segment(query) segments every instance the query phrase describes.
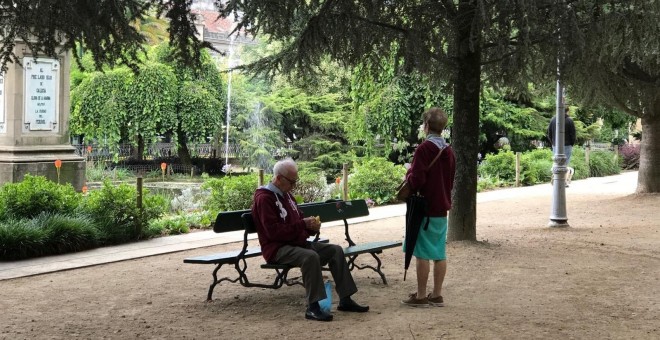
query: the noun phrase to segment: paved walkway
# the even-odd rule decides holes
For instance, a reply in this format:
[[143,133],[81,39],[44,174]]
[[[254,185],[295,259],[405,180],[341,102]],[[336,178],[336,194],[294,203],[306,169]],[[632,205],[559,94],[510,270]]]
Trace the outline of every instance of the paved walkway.
[[[0,262],[0,280],[34,275],[119,261],[187,250],[197,248],[242,241],[243,231],[217,234],[210,230],[181,235],[162,237],[150,240],[109,247],[105,247],[76,253],[10,262]],[[567,190],[567,196],[574,194],[604,194],[623,195],[635,193],[637,181],[637,172],[627,172],[619,175],[574,181]],[[547,196],[549,205],[551,201],[552,187],[548,184],[540,184],[534,186],[504,189],[477,194],[477,203],[520,197],[540,197]],[[349,223],[358,223],[405,215],[405,204],[398,204],[371,208],[369,216],[351,219]],[[325,223],[324,227],[340,225],[342,221],[332,223]]]

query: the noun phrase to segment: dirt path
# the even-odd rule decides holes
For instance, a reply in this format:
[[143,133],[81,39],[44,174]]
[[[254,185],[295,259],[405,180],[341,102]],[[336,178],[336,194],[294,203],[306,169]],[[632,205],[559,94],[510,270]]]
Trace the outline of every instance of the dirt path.
[[[414,269],[403,282],[403,256],[399,249],[387,249],[383,255],[384,270],[390,284],[384,287],[377,274],[367,271],[353,272],[360,291],[355,296],[357,301],[371,305],[372,312],[358,315],[335,312],[335,321],[328,324],[304,320],[304,290],[300,287],[285,287],[279,290],[247,289],[235,284],[222,284],[217,287],[213,304],[204,302],[212,268],[204,265],[183,265],[182,258],[237,248],[232,244],[24,278],[0,281],[0,339],[143,339],[262,339],[266,338],[437,339],[510,339],[514,338],[581,339],[660,339],[660,216],[660,196],[590,196],[569,194],[569,221],[573,227],[566,229],[546,228],[551,202],[543,197],[486,202],[478,205],[478,243],[452,242],[448,246],[449,268],[443,292],[446,304],[444,308],[413,309],[400,305],[400,300],[415,289]],[[398,238],[403,235],[403,217],[354,225],[352,234],[356,241]],[[324,228],[323,233],[336,243],[341,239],[342,228]],[[256,279],[269,280],[270,273],[255,269],[250,275]],[[248,264],[256,268],[262,261],[254,258]]]

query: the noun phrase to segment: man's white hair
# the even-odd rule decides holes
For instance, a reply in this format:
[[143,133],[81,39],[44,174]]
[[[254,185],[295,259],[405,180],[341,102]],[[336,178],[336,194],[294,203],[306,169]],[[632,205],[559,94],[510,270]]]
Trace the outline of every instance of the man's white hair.
[[286,158],[281,160],[275,163],[274,167],[273,168],[273,175],[275,176],[280,175],[284,175],[284,176],[288,175],[291,170],[297,171],[297,164],[292,158],[288,157]]

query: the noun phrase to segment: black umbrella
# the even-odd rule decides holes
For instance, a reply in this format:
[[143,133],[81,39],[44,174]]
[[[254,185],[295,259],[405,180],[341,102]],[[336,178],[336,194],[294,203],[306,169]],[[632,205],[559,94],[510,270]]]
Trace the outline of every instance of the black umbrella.
[[[417,240],[422,222],[427,213],[427,203],[424,197],[416,195],[411,195],[406,201],[407,208],[406,215],[405,249],[404,274],[404,282],[406,278],[407,270],[409,267]],[[424,229],[428,229],[428,221]]]

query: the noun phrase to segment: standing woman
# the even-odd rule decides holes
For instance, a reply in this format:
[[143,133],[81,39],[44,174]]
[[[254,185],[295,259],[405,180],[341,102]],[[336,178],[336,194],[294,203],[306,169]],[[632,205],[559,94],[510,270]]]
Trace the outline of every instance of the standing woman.
[[[423,130],[427,137],[415,150],[411,167],[407,171],[406,178],[413,192],[418,192],[427,199],[427,214],[422,223],[414,250],[408,250],[404,248],[404,252],[412,251],[416,260],[417,292],[412,293],[402,303],[412,307],[444,306],[441,289],[447,269],[446,256],[447,219],[448,211],[451,207],[451,194],[453,186],[455,171],[455,157],[452,149],[441,135],[448,122],[448,115],[439,108],[433,107],[423,113]],[[427,296],[427,283],[430,271],[430,264],[433,260],[433,289]],[[428,228],[424,228],[428,219]],[[437,155],[440,156],[433,162]]]

